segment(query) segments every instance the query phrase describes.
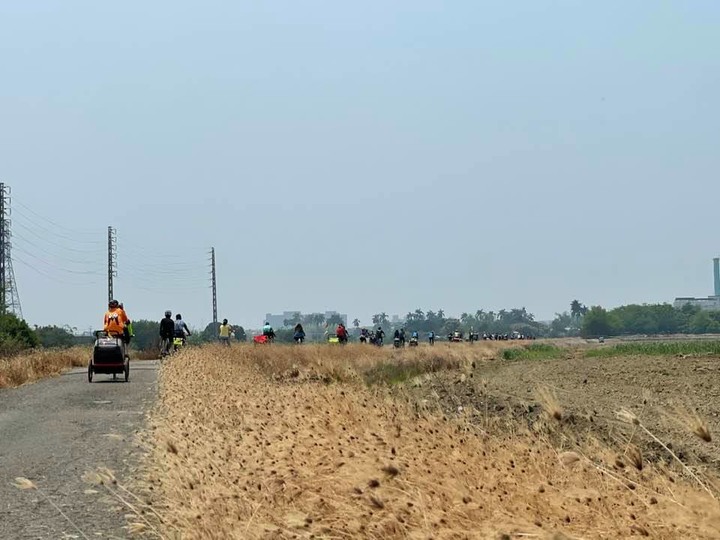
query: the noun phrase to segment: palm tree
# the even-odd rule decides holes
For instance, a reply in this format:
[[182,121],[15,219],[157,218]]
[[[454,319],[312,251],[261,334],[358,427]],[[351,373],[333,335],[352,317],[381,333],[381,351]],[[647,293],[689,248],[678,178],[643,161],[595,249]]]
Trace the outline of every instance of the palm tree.
[[414,314],[415,316],[414,320],[421,321],[425,320],[425,315],[422,309],[418,308],[419,309],[416,309]]
[[582,304],[576,299],[570,303],[571,311],[571,316],[576,319],[579,318],[587,313],[587,307]]
[[355,318],[352,323],[355,328],[359,328],[360,326],[360,320],[357,318]]

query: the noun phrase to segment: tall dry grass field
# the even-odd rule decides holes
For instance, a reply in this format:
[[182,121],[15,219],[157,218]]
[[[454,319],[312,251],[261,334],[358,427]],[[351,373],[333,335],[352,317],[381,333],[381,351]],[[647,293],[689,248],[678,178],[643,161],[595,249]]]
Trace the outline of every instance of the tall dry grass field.
[[481,362],[497,362],[499,343],[468,346],[439,346],[400,351],[362,346],[272,346],[189,349],[165,362],[161,374],[161,398],[153,416],[145,489],[162,519],[161,532],[169,538],[624,538],[637,535],[658,538],[720,538],[720,511],[713,495],[671,467],[642,466],[618,466],[616,453],[600,445],[556,447],[545,434],[559,416],[548,410],[546,425],[528,427],[503,421],[487,421],[482,410],[459,410],[455,416],[442,415],[428,400],[414,402],[411,393],[389,392],[380,379],[384,376],[395,386],[410,386],[434,371],[453,370],[468,377]]
[[88,347],[74,347],[67,349],[42,349],[23,353],[5,358],[0,358],[0,388],[14,387],[50,376],[55,376],[72,367],[86,366],[91,353]]

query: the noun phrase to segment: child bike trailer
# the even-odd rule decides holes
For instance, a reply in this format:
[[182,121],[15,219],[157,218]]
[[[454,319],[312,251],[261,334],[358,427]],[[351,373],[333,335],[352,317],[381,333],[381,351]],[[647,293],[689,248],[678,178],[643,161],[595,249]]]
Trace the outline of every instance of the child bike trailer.
[[97,373],[104,374],[112,374],[115,381],[118,374],[123,374],[125,382],[129,382],[129,357],[126,353],[125,345],[120,337],[112,336],[104,332],[96,332],[96,340],[94,344],[93,351],[88,367],[88,381],[93,382],[93,375]]

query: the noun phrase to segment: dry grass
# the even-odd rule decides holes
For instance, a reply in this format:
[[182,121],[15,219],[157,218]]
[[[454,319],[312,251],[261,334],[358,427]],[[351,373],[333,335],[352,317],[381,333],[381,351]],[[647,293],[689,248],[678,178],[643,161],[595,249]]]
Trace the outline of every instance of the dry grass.
[[666,413],[671,419],[704,442],[712,442],[712,436],[706,421],[696,411],[678,406],[675,406],[673,411]]
[[74,367],[87,366],[91,351],[86,347],[76,347],[68,349],[54,349],[30,351],[6,358],[0,358],[0,388],[15,387],[47,377],[56,376],[68,369]]
[[[666,468],[615,467],[618,453],[603,446],[554,448],[541,431],[496,423],[481,430],[476,421],[481,412],[466,409],[452,419],[392,397],[382,385],[368,385],[367,374],[389,361],[430,370],[451,369],[469,373],[473,363],[491,361],[498,349],[476,345],[402,351],[356,346],[244,347],[185,350],[162,366],[160,403],[154,411],[145,489],[162,520],[158,530],[168,538],[590,538],[603,538],[647,535],[657,538],[720,538],[720,508],[709,493]],[[562,410],[553,393],[551,410]],[[643,457],[629,455],[630,463]]]
[[538,400],[547,416],[557,421],[561,421],[563,418],[563,412],[555,392],[550,388],[545,385],[537,390]]

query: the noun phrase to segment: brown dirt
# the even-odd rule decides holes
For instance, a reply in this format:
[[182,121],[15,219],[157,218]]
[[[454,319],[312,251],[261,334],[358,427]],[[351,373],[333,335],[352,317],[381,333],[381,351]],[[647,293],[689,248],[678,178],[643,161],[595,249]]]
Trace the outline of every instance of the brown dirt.
[[[577,359],[539,366],[490,360],[498,349],[484,346],[396,352],[368,347],[245,347],[228,349],[214,347],[185,351],[162,366],[160,403],[153,414],[145,493],[162,519],[162,529],[168,538],[623,538],[637,535],[658,538],[716,538],[720,536],[720,507],[700,482],[710,484],[715,475],[695,469],[699,481],[691,480],[684,467],[641,459],[642,471],[632,466],[633,451],[619,456],[613,433],[601,424],[593,438],[590,419],[582,420],[579,406],[595,399],[599,417],[622,406],[636,408],[638,397],[631,389],[603,397],[611,375],[632,379],[632,366],[626,374],[615,362],[597,361],[580,365]],[[387,361],[413,368],[417,362],[434,363],[432,375],[417,375],[389,388],[365,385],[366,375]],[[542,384],[547,400],[558,399],[558,419],[547,418],[530,396]]]
[[720,359],[706,356],[693,358],[657,357],[584,358],[579,350],[561,359],[508,361],[498,359],[478,363],[475,369],[466,374],[449,372],[436,374],[414,390],[424,398],[435,396],[444,411],[451,412],[459,406],[472,407],[495,416],[510,415],[531,425],[542,412],[538,391],[542,387],[551,388],[567,421],[573,424],[573,431],[578,438],[600,437],[609,446],[625,450],[633,431],[632,443],[639,445],[648,459],[671,461],[671,455],[649,436],[618,420],[616,412],[623,408],[634,413],[647,428],[667,445],[684,461],[696,466],[720,472],[720,446],[717,440],[707,443],[693,433],[693,416],[697,416],[706,423],[711,436],[720,436]]

